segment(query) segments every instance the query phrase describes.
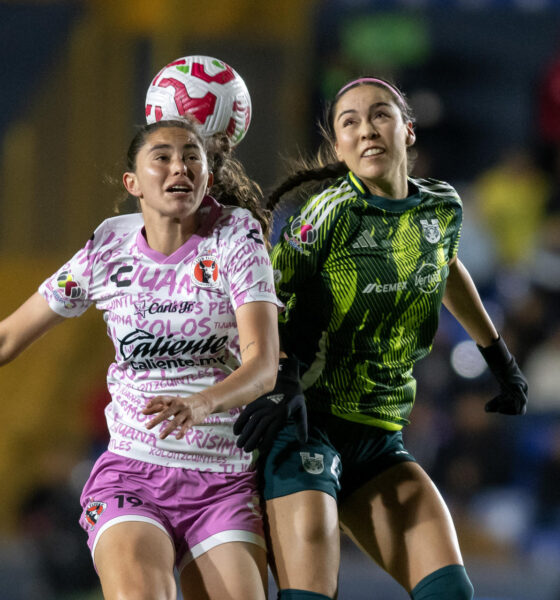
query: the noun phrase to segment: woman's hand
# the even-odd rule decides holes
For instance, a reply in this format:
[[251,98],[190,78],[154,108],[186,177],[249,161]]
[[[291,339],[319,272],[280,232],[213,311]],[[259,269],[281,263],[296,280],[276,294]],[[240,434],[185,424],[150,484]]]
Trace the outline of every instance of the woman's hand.
[[159,439],[164,439],[178,429],[175,435],[176,439],[180,439],[185,436],[186,432],[195,425],[202,423],[211,412],[211,404],[208,398],[201,393],[197,393],[187,397],[165,395],[152,398],[142,411],[143,414],[150,415],[158,415],[146,425],[147,429],[151,429],[165,421],[169,421],[159,434]]

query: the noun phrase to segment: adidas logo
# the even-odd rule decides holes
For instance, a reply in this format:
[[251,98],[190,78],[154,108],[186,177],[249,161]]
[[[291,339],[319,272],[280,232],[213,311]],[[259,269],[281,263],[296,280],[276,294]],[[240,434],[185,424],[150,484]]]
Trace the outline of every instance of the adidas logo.
[[370,232],[364,230],[359,236],[356,242],[355,241],[352,245],[353,248],[374,248],[378,245],[373,238]]

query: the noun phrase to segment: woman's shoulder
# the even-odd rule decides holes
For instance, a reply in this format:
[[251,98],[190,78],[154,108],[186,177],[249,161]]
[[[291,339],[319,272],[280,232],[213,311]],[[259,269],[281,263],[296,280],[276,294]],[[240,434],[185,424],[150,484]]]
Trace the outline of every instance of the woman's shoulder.
[[124,243],[131,239],[135,239],[138,233],[144,224],[143,218],[141,213],[132,213],[108,218],[101,222],[95,229],[88,241],[85,247],[89,252],[96,252],[108,250]]
[[215,215],[214,226],[222,230],[230,230],[234,232],[241,228],[249,226],[257,226],[260,230],[260,225],[255,215],[247,208],[231,205],[219,205],[219,211]]
[[108,218],[101,222],[96,228],[92,237],[93,238],[98,238],[101,236],[114,235],[125,236],[128,234],[132,234],[136,235],[138,231],[144,224],[143,218],[141,213],[131,213]]
[[409,179],[418,189],[421,195],[426,195],[434,198],[449,199],[456,201],[460,204],[461,202],[460,197],[456,189],[452,185],[447,182],[433,178],[421,178],[409,177]]
[[338,208],[342,208],[346,203],[354,200],[356,196],[355,192],[349,184],[346,178],[342,177],[332,183],[322,190],[309,196],[302,206],[300,214],[305,214],[309,217],[333,213]]

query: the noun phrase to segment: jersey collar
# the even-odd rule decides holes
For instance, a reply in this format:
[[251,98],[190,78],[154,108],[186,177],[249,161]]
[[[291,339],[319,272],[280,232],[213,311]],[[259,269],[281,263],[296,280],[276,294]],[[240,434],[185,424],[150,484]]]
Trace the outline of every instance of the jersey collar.
[[402,212],[418,205],[421,201],[420,193],[417,187],[409,177],[408,179],[409,191],[413,193],[406,198],[401,200],[395,200],[371,194],[365,184],[350,170],[346,178],[350,186],[357,194],[361,198],[365,200],[368,204],[387,211],[394,212]]
[[222,210],[221,206],[212,196],[206,195],[203,199],[199,208],[202,218],[198,230],[179,248],[175,252],[168,256],[152,249],[148,244],[145,235],[144,227],[141,228],[137,235],[137,245],[140,251],[155,262],[162,264],[178,264],[186,258],[197,251],[198,246],[204,238],[209,235],[215,222],[220,215]]

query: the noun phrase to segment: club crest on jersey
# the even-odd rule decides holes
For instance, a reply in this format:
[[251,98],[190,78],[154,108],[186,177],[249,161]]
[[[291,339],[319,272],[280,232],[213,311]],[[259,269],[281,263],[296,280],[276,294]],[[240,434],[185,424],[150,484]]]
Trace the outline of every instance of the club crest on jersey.
[[209,255],[196,257],[194,264],[192,273],[193,281],[197,286],[205,288],[215,288],[218,284],[218,277],[219,273],[218,268],[218,262],[215,256]]
[[324,470],[324,458],[323,454],[316,453],[312,456],[309,452],[300,452],[301,462],[302,460],[302,465],[306,472],[313,474],[321,474]]
[[92,531],[97,523],[101,514],[107,509],[107,504],[103,502],[98,501],[90,500],[85,509],[84,514],[85,519],[89,526]]
[[428,220],[422,219],[420,221],[423,231],[425,237],[427,241],[431,243],[435,243],[439,241],[441,237],[441,235],[439,227],[439,223],[437,219],[431,219],[431,222],[428,222]]

